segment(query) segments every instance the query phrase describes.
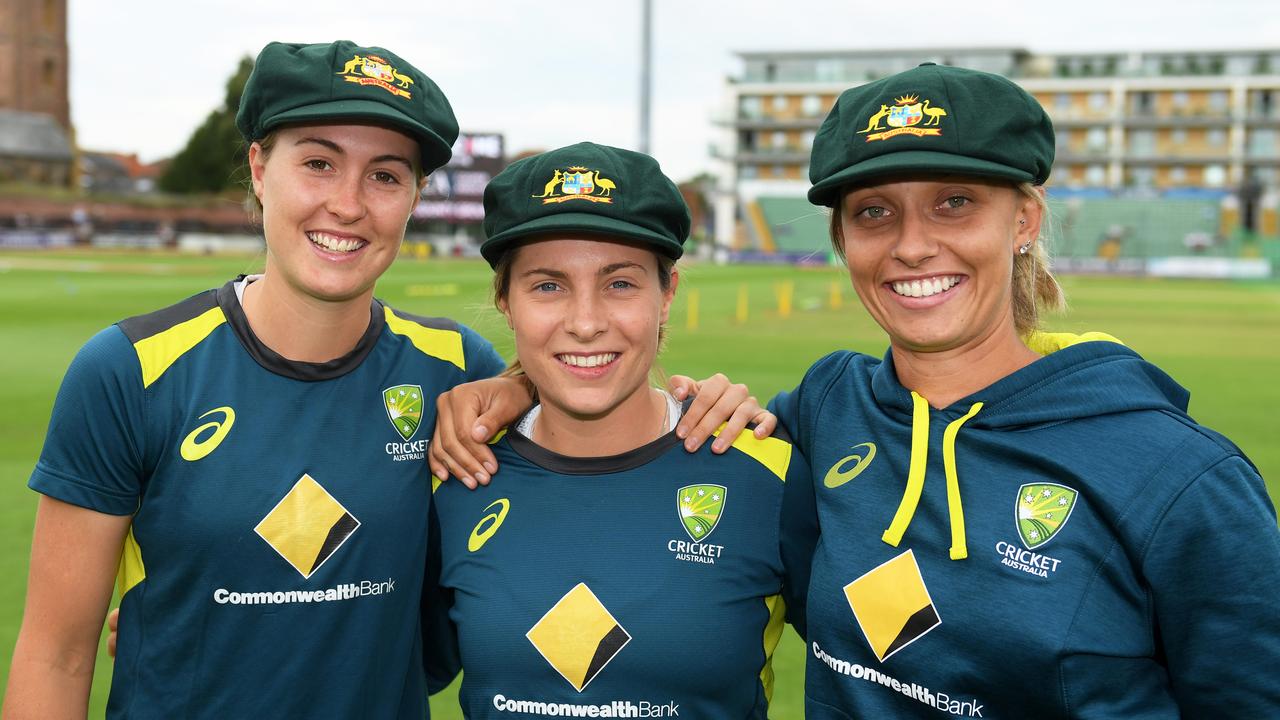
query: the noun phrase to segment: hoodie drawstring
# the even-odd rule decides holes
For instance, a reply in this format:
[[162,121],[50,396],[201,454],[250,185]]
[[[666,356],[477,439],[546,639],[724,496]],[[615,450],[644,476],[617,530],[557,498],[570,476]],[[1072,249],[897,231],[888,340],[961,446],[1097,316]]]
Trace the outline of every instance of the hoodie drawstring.
[[[929,434],[929,406],[926,400],[912,391],[913,409],[912,438],[908,480],[901,502],[889,527],[882,536],[882,541],[897,548],[916,512],[923,489],[927,465]],[[955,441],[961,426],[981,410],[983,403],[977,402],[972,405],[968,413],[948,424],[943,437],[943,454],[952,542],[950,550],[950,559],[959,560],[967,557],[967,545],[963,512],[955,461]]]

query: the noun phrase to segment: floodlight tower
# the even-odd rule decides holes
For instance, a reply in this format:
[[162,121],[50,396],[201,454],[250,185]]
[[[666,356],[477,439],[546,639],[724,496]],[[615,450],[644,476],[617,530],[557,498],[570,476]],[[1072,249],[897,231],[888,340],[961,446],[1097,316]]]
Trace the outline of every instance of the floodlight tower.
[[642,0],[641,47],[640,108],[638,151],[649,155],[650,149],[650,113],[651,91],[651,72],[652,52],[651,45],[652,23],[652,0]]

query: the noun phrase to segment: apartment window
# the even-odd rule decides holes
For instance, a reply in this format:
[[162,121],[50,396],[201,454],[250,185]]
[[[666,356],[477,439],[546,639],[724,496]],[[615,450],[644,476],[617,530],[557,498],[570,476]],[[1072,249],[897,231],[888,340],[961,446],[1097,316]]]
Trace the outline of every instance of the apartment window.
[[1170,134],[1170,140],[1172,144],[1178,146],[1185,145],[1187,141],[1188,135],[1186,130],[1182,128],[1174,128]]
[[1086,143],[1088,150],[1096,152],[1105,151],[1107,144],[1107,129],[1103,127],[1094,127],[1089,129],[1086,135]]
[[776,150],[781,150],[786,149],[787,145],[786,133],[781,131],[776,131],[771,134],[770,143],[772,148]]
[[1227,176],[1226,168],[1220,164],[1213,164],[1205,166],[1203,174],[1205,186],[1213,187],[1220,187],[1225,185]]
[[805,152],[809,152],[813,144],[816,137],[816,131],[812,130],[805,130],[801,137],[802,141],[802,145],[801,149]]
[[1140,188],[1149,188],[1153,186],[1155,181],[1155,172],[1153,168],[1149,167],[1135,167],[1130,169],[1129,174],[1129,181],[1132,186]]
[[1106,184],[1106,170],[1105,166],[1098,164],[1092,164],[1087,167],[1085,173],[1085,184],[1092,186],[1101,186]]
[[757,119],[761,117],[762,113],[762,99],[757,96],[746,96],[739,99],[739,104],[740,116],[747,119]]
[[1072,104],[1072,96],[1068,93],[1056,93],[1054,100],[1054,105],[1057,112],[1065,115],[1070,112]]
[[778,179],[782,179],[786,177],[786,170],[785,166],[781,165],[774,165],[772,169],[772,177]]
[[785,112],[788,107],[788,97],[782,94],[773,96],[772,105],[772,110],[775,112]]
[[1211,128],[1207,131],[1206,136],[1207,144],[1212,147],[1223,147],[1226,143],[1226,131],[1221,128]]
[[1208,100],[1209,108],[1216,114],[1224,114],[1228,111],[1229,105],[1229,94],[1225,91],[1214,91],[1209,93]]
[[743,165],[740,169],[739,175],[741,179],[746,179],[748,180],[758,178],[758,166],[752,165]]
[[1180,165],[1170,167],[1168,175],[1169,181],[1173,184],[1181,184],[1185,183],[1187,175],[1186,168]]
[[1187,92],[1183,91],[1175,91],[1172,95],[1172,104],[1175,109],[1185,109],[1189,103],[1189,96]]
[[1155,151],[1155,136],[1153,131],[1147,130],[1136,130],[1131,132],[1129,140],[1130,142],[1130,152],[1134,155],[1147,157],[1153,155]]
[[821,99],[816,95],[811,95],[803,96],[802,105],[802,111],[805,116],[812,117],[821,114],[822,108]]
[[1250,169],[1250,175],[1254,181],[1262,185],[1270,185],[1275,184],[1280,175],[1275,167],[1256,166]]
[[1108,94],[1104,92],[1093,92],[1089,94],[1089,105],[1092,110],[1097,111],[1103,111],[1107,109],[1109,104]]
[[1258,128],[1250,130],[1248,138],[1248,154],[1252,156],[1270,156],[1274,154],[1276,150],[1276,131],[1268,128]]
[[1144,91],[1135,93],[1132,97],[1133,110],[1135,114],[1143,114],[1150,113],[1153,108],[1153,97],[1151,92]]
[[739,149],[745,152],[751,152],[755,150],[757,146],[757,137],[754,131],[747,130],[739,132]]

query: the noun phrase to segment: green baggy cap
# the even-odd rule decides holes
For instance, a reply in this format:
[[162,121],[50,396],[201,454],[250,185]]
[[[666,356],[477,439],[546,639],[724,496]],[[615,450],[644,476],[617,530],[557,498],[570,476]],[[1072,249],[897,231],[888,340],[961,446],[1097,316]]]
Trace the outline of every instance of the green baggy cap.
[[1054,157],[1055,142],[1052,124],[1041,105],[1027,92],[1004,76],[929,63],[843,92],[815,136],[811,152],[809,201],[834,208],[843,186],[875,177],[907,172],[960,174],[1042,184],[1048,178]]
[[324,44],[291,44],[271,42],[261,51],[243,93],[235,124],[247,142],[260,141],[269,131],[286,124],[361,121],[391,127],[414,137],[419,143],[424,174],[448,163],[459,128],[450,104],[437,85],[418,69],[384,48],[359,46],[347,40]]
[[525,158],[510,165],[490,181],[483,194],[485,239],[480,252],[492,267],[509,247],[523,238],[551,233],[584,233],[640,242],[675,260],[680,257],[691,226],[690,211],[674,182],[664,175],[657,161],[648,155],[605,145],[584,142]]

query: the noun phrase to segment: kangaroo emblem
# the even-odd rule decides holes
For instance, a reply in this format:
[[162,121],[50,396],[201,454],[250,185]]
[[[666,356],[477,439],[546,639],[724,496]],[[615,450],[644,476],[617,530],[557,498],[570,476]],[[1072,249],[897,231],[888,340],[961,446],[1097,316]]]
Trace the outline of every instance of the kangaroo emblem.
[[346,75],[354,73],[357,67],[362,62],[363,58],[357,54],[353,56],[353,58],[345,63],[343,71],[337,74]]
[[870,118],[867,127],[863,130],[858,132],[858,134],[868,133],[873,130],[877,130],[882,129],[880,123],[882,119],[890,114],[890,108],[886,105],[882,104],[879,111]]
[[557,185],[561,183],[563,179],[563,173],[559,170],[555,170],[553,179],[546,184],[544,188],[544,193],[540,195],[533,195],[534,198],[543,198],[551,196],[554,192]]

